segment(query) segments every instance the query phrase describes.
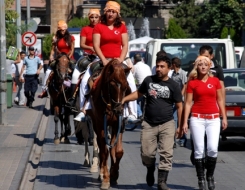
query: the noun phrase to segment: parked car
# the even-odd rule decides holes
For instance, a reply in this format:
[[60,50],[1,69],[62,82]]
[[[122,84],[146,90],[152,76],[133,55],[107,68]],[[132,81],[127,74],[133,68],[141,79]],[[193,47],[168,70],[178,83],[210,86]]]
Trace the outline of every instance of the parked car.
[[237,69],[224,69],[224,84],[226,92],[226,111],[228,123],[228,127],[226,130],[222,131],[221,132],[222,139],[228,136],[241,136],[245,137],[245,68],[239,68]]

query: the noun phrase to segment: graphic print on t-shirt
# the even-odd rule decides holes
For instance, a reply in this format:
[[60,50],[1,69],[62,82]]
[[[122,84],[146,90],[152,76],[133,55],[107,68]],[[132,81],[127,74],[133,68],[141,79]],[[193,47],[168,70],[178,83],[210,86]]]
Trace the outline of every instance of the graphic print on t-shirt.
[[214,86],[211,84],[207,84],[208,89],[209,88],[212,88]]
[[120,33],[120,31],[116,30],[113,32],[117,35],[121,34]]
[[162,86],[158,84],[153,83],[149,83],[149,89],[148,91],[150,96],[153,96],[155,99],[160,98],[169,98],[170,96],[170,91],[168,87],[169,86]]

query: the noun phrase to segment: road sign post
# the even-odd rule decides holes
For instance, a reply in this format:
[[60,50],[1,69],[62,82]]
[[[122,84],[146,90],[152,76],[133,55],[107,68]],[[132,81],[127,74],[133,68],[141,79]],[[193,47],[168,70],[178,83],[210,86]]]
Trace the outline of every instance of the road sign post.
[[22,35],[22,41],[23,45],[27,46],[31,46],[35,44],[37,40],[37,38],[35,34],[35,33],[28,31],[26,32]]

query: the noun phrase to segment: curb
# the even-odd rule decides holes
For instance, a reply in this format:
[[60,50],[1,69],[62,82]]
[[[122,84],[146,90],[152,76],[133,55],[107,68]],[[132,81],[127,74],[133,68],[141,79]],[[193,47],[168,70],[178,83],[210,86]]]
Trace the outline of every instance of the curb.
[[[34,143],[30,152],[28,161],[20,183],[19,190],[31,190],[33,189],[36,176],[39,163],[43,147],[47,126],[48,119],[49,115],[44,113],[43,113],[35,138]],[[44,108],[46,108],[50,106],[50,101],[46,100],[46,102]]]

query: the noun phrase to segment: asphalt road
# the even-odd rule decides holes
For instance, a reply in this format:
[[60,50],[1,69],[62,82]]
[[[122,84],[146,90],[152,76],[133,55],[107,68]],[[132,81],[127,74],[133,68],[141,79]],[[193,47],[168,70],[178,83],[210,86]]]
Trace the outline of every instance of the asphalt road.
[[[54,125],[53,116],[48,116],[47,128],[40,160],[37,169],[37,174],[34,183],[34,190],[42,190],[46,189],[53,190],[57,189],[61,190],[70,189],[99,189],[101,183],[97,180],[98,176],[98,173],[90,173],[88,168],[83,166],[84,158],[84,145],[76,145],[76,140],[75,136],[70,137],[71,144],[63,144],[55,145],[53,144],[54,132]],[[215,172],[216,190],[245,190],[244,176],[245,172],[245,161],[244,157],[245,145],[245,140],[242,136],[238,138],[228,138],[228,140],[220,143],[217,167]],[[142,165],[140,155],[140,128],[137,128],[133,131],[124,133],[123,144],[125,153],[120,163],[120,173],[117,185],[113,185],[110,189],[157,189],[156,184],[151,188],[148,187],[145,180],[146,168]],[[193,189],[197,189],[197,179],[195,169],[192,165],[189,159],[190,151],[190,144],[188,140],[187,148],[181,147],[177,147],[174,151],[173,169],[169,172],[168,185],[172,190]],[[90,147],[90,152],[92,156],[92,147]],[[155,176],[157,179],[157,172],[155,172]],[[157,164],[159,158],[157,156]]]

